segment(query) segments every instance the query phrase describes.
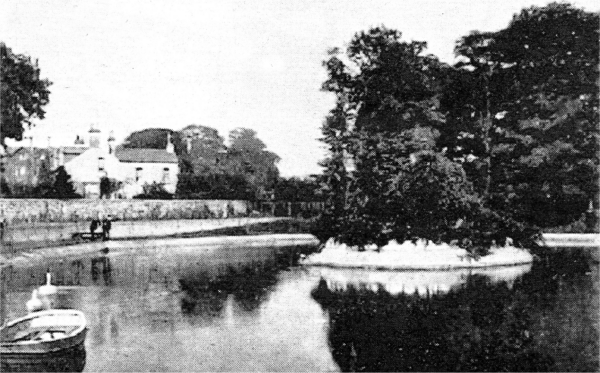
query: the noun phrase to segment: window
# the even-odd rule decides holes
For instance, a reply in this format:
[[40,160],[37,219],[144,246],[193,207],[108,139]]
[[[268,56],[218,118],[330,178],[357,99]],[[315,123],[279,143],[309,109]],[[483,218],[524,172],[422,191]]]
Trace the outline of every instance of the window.
[[21,176],[25,175],[26,171],[26,167],[24,166],[23,165],[20,169],[20,174]]
[[135,177],[135,181],[138,182],[142,177],[142,167],[138,167],[136,168]]
[[104,158],[103,157],[99,157],[98,160],[98,170],[100,171],[104,171],[104,166],[105,166],[104,162]]
[[163,168],[163,175],[162,182],[165,183],[169,183],[169,169],[170,168],[167,167]]

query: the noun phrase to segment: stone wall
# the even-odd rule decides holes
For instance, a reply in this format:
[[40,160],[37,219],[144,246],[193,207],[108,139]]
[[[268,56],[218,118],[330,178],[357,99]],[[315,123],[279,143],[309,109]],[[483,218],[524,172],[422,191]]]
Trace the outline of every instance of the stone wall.
[[0,199],[0,215],[9,223],[34,222],[68,222],[87,221],[99,215],[104,216],[109,214],[120,220],[157,220],[223,218],[237,216],[247,216],[251,211],[250,202],[237,200],[110,200],[88,199],[61,200],[51,199]]

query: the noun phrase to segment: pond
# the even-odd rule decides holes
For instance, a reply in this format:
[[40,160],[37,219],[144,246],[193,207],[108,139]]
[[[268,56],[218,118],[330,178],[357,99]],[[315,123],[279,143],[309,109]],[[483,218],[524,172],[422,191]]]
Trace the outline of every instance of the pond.
[[80,309],[85,313],[89,325],[84,371],[478,371],[491,370],[598,371],[598,266],[578,251],[563,251],[549,255],[532,265],[481,271],[415,272],[366,271],[300,267],[296,264],[302,248],[224,248],[209,250],[189,248],[149,249],[141,246],[132,250],[47,259],[34,255],[4,270],[7,292],[6,310],[9,318],[21,316],[34,288],[44,283],[47,269],[53,273],[53,283],[62,286],[54,304],[59,307]]

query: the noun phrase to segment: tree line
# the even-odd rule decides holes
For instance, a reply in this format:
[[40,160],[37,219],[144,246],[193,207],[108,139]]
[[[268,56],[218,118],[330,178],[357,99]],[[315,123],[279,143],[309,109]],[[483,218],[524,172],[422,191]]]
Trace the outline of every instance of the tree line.
[[487,247],[494,242],[502,244],[508,236],[524,244],[542,228],[568,224],[582,217],[591,206],[598,210],[598,62],[599,16],[568,4],[554,3],[542,8],[530,7],[515,15],[506,28],[495,32],[473,32],[459,39],[455,44],[456,64],[443,64],[436,56],[426,53],[426,41],[402,41],[401,32],[381,26],[357,33],[344,49],[334,48],[324,63],[328,76],[322,87],[338,99],[322,125],[323,139],[330,154],[323,162],[327,211],[324,217],[325,236],[333,236],[344,242],[358,245],[419,238],[449,242],[455,240],[467,248]]

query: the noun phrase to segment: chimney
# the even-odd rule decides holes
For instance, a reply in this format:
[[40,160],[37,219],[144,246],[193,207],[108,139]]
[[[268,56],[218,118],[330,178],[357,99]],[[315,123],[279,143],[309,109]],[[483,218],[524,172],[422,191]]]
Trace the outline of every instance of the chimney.
[[168,133],[167,136],[167,140],[166,151],[169,153],[174,153],[174,146],[172,142],[172,138],[170,133]]
[[109,154],[113,154],[114,152],[114,146],[115,140],[114,135],[114,131],[110,131],[108,141],[107,139],[108,145],[108,150]]
[[62,147],[61,146],[58,150],[58,166],[64,166],[64,148]]
[[100,130],[95,128],[93,124],[92,124],[89,131],[90,137],[89,144],[90,148],[99,148],[100,144]]
[[77,135],[75,140],[74,143],[75,146],[79,146],[80,147],[84,145],[84,142],[82,138],[78,135]]

